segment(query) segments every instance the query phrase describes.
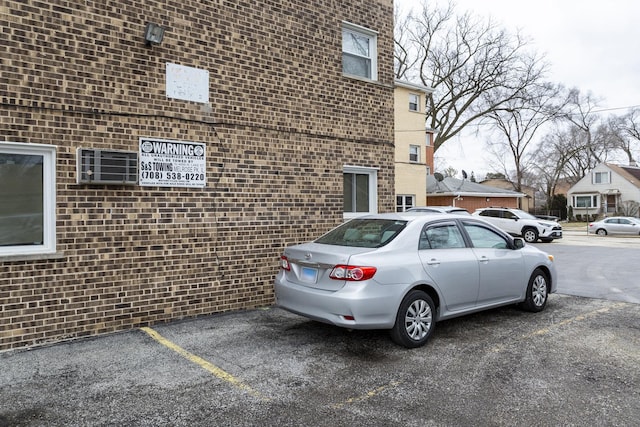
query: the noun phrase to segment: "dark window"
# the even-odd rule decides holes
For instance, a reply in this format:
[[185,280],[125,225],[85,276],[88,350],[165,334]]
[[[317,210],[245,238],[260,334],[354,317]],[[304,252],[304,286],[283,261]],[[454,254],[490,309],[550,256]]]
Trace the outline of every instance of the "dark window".
[[0,153],[0,246],[35,245],[42,245],[44,240],[43,169],[43,156],[37,155]]
[[316,240],[316,243],[332,245],[356,247],[378,247],[383,246],[392,240],[405,228],[407,221],[379,219],[354,219],[338,227]]

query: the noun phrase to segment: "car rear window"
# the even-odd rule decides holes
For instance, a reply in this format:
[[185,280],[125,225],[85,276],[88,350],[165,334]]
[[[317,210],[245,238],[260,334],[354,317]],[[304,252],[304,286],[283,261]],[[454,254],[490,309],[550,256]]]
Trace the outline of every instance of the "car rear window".
[[354,219],[338,227],[316,240],[317,243],[342,246],[357,247],[380,247],[385,245],[391,241],[405,228],[407,221],[400,220],[380,219]]

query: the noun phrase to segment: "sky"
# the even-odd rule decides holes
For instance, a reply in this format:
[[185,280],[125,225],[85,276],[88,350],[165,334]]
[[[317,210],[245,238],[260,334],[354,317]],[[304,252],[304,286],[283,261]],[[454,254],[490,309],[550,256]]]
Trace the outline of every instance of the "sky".
[[[570,87],[577,87],[584,93],[590,92],[602,100],[598,105],[598,110],[607,110],[600,114],[625,114],[631,106],[640,106],[640,12],[640,0],[610,0],[606,2],[591,0],[542,0],[532,1],[502,0],[454,0],[457,12],[470,11],[477,15],[489,17],[514,34],[517,30],[531,39],[531,46],[544,55],[551,68],[547,80]],[[491,161],[483,152],[483,141],[467,135],[448,142],[437,151],[436,170],[444,165],[451,166],[458,170],[473,171],[478,180],[483,179],[486,172],[491,172]],[[404,10],[419,4],[420,0],[394,0]]]

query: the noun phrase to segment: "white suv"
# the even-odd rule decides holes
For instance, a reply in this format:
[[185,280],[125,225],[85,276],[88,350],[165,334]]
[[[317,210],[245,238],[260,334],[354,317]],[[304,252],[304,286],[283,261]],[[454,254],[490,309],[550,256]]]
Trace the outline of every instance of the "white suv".
[[542,220],[522,210],[510,208],[482,208],[476,210],[473,215],[479,216],[485,220],[497,226],[513,236],[521,236],[526,242],[531,243],[535,242],[539,239],[542,242],[550,242],[554,239],[558,239],[562,238],[562,228],[559,223],[554,221]]

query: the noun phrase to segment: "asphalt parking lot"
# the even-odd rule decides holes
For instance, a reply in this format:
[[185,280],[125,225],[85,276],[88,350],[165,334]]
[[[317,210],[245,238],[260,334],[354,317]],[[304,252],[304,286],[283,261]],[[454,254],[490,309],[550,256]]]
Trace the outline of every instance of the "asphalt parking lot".
[[563,294],[629,302],[640,304],[640,266],[636,263],[640,256],[640,236],[603,237],[594,235],[587,235],[585,230],[569,230],[564,232],[564,237],[550,244],[536,244],[536,246],[554,255],[558,269],[558,292]]
[[84,426],[88,425],[173,426],[462,426],[551,426],[564,425],[637,426],[640,413],[640,303],[554,294],[545,311],[535,314],[508,307],[438,323],[433,337],[425,347],[409,351],[393,344],[385,331],[349,331],[313,322],[275,308],[211,316],[33,349],[0,353],[0,426]]

